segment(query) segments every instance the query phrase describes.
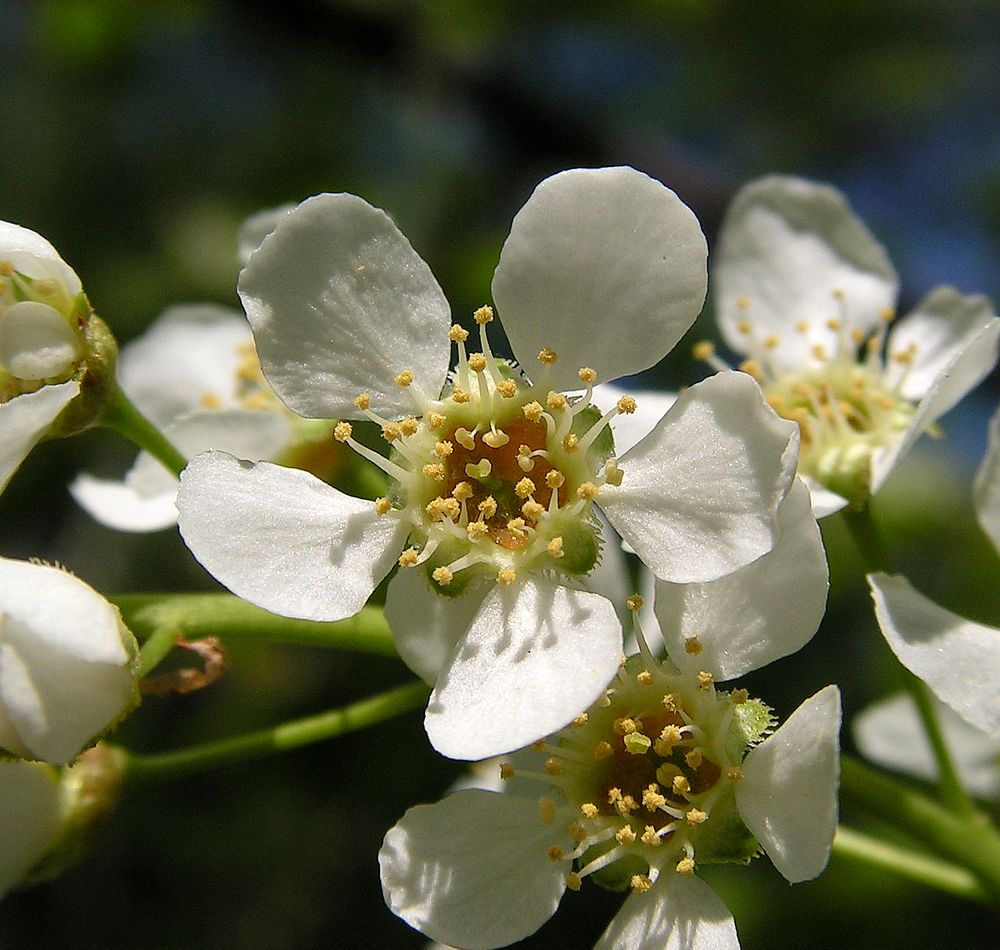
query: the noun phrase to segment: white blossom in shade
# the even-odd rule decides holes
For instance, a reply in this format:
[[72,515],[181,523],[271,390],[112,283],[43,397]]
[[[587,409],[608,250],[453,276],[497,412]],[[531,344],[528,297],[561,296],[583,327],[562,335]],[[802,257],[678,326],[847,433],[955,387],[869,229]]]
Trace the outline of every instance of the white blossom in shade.
[[[175,306],[165,311],[143,335],[122,348],[119,364],[119,383],[125,393],[180,452],[189,458],[209,449],[221,449],[243,458],[269,460],[309,469],[324,479],[334,472],[341,454],[329,439],[330,425],[296,416],[277,399],[263,377],[254,348],[252,334],[244,316],[228,308],[205,304]],[[175,525],[178,479],[147,453],[141,453],[123,479],[106,479],[80,473],[69,488],[77,502],[99,522],[117,530],[140,532],[158,530]]]
[[[900,693],[874,703],[855,716],[852,722],[852,730],[855,742],[862,754],[877,764],[933,782],[939,779],[938,766],[913,699],[908,694]],[[962,783],[972,793],[985,799],[1000,799],[1000,740],[976,729],[945,705],[937,703],[938,720]]]
[[0,222],[0,492],[33,447],[47,435],[57,419],[81,391],[78,371],[88,346],[84,330],[89,310],[79,279],[49,242],[33,231],[5,222]]
[[128,713],[138,701],[137,675],[138,649],[133,636],[123,624],[117,609],[81,580],[63,570],[43,564],[0,558],[0,749],[16,756],[59,764],[69,762]]
[[973,496],[976,513],[981,526],[996,548],[1000,551],[1000,409],[991,418],[988,428],[986,452],[975,477]]
[[[565,888],[580,889],[586,877],[609,889],[632,891],[597,946],[606,950],[714,950],[739,947],[733,919],[715,893],[695,874],[700,863],[746,862],[763,848],[790,882],[816,877],[827,863],[837,822],[840,705],[837,687],[827,687],[801,705],[776,732],[771,709],[742,690],[717,690],[711,666],[691,665],[692,653],[666,643],[672,662],[657,662],[641,637],[642,653],[628,660],[598,702],[555,735],[513,755],[501,767],[503,790],[468,789],[454,793],[436,804],[413,807],[386,836],[379,857],[384,895],[389,908],[412,926],[442,944],[466,948],[499,948],[530,935],[553,914]],[[733,652],[747,649],[739,637]]]
[[54,847],[62,831],[64,805],[59,770],[45,763],[18,761],[0,761],[0,898],[20,883],[29,873]]
[[[735,197],[721,230],[713,277],[719,327],[727,346],[746,357],[740,367],[758,379],[769,402],[780,415],[798,422],[801,433],[799,472],[811,485],[815,513],[821,517],[875,494],[912,443],[986,376],[996,362],[1000,323],[986,297],[962,295],[951,287],[938,287],[889,330],[897,300],[898,280],[885,251],[834,188],[791,177],[771,176],[746,185]],[[728,368],[707,342],[695,347],[695,354],[717,368]]]
[[[306,486],[275,467],[250,468],[220,454],[202,456],[187,466],[179,498],[181,533],[197,558],[232,591],[278,613],[329,620],[354,614],[394,563],[415,576],[391,584],[387,611],[398,637],[411,622],[448,630],[426,651],[411,643],[400,648],[422,675],[437,674],[426,725],[433,744],[448,756],[478,758],[516,748],[557,728],[595,698],[613,674],[621,651],[620,626],[608,601],[578,588],[597,563],[603,543],[595,505],[658,575],[678,582],[712,580],[758,558],[774,545],[778,509],[790,486],[795,460],[795,426],[773,415],[750,377],[732,373],[688,389],[642,441],[616,457],[609,426],[613,418],[636,411],[636,401],[625,393],[604,413],[594,405],[594,383],[647,369],[671,349],[697,315],[704,297],[706,246],[696,219],[670,190],[631,168],[568,171],[543,181],[515,218],[491,287],[517,362],[496,359],[489,340],[492,307],[475,311],[479,351],[471,353],[470,332],[452,322],[447,302],[432,273],[385,213],[352,195],[319,195],[280,217],[242,271],[239,287],[267,379],[283,402],[300,414],[341,418],[334,436],[380,467],[395,483],[386,496],[364,504],[325,486]],[[330,531],[302,535],[300,492],[324,496]],[[375,422],[388,446],[389,458],[362,443],[349,419]],[[540,688],[538,717],[506,715],[516,698],[497,691],[516,686],[518,700]],[[480,679],[489,668],[492,692]]]

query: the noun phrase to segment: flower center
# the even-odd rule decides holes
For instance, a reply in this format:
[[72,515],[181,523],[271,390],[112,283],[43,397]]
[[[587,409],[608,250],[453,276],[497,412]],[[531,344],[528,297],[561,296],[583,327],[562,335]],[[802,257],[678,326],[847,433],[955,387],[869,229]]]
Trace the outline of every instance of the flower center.
[[480,330],[481,352],[466,352],[467,331],[455,324],[448,333],[458,350],[457,368],[439,399],[420,393],[409,370],[400,371],[394,381],[412,393],[417,414],[399,421],[383,419],[372,410],[370,395],[363,393],[354,401],[360,410],[381,426],[382,436],[393,449],[389,460],[355,441],[350,423],[338,423],[334,435],[386,471],[397,482],[393,496],[375,501],[380,515],[398,511],[411,523],[410,543],[398,561],[405,568],[422,565],[441,594],[458,595],[476,574],[492,573],[500,584],[511,584],[522,571],[549,567],[574,576],[590,572],[599,557],[598,528],[590,507],[605,483],[621,484],[622,472],[612,458],[613,444],[608,423],[618,412],[633,412],[636,402],[625,396],[604,416],[590,403],[597,373],[586,367],[578,372],[585,394],[569,396],[545,388],[546,368],[558,358],[554,352],[543,348],[538,384],[532,384],[505,361],[493,357],[486,330],[494,315],[490,307],[481,307],[474,316]]
[[770,710],[743,690],[718,692],[709,673],[676,673],[647,655],[632,657],[622,668],[602,699],[561,732],[532,748],[545,756],[541,770],[517,761],[501,766],[502,778],[534,779],[548,786],[540,801],[540,819],[552,827],[556,839],[568,837],[576,844],[572,851],[553,844],[548,857],[567,863],[567,885],[578,890],[583,877],[593,875],[595,882],[614,890],[646,890],[664,869],[691,875],[697,861],[747,860],[757,852],[757,845],[736,812],[734,785],[742,776],[740,765],[750,746],[760,741],[774,725]]

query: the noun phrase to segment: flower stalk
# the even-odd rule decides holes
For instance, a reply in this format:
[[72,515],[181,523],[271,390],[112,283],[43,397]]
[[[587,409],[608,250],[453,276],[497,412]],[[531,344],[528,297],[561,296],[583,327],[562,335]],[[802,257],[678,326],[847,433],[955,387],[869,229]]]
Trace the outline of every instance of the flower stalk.
[[172,473],[178,476],[187,464],[187,460],[137,408],[120,387],[116,384],[101,421],[103,425],[115,431],[158,460]]

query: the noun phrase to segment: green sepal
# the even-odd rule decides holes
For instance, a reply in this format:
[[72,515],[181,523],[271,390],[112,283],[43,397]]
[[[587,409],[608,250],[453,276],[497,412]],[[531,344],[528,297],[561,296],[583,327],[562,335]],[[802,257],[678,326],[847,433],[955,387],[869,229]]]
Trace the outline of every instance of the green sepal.
[[742,761],[747,750],[758,744],[771,733],[776,722],[772,709],[758,699],[750,699],[735,706],[733,720],[726,741],[726,753],[734,761]]
[[730,788],[727,792],[713,803],[709,819],[700,826],[692,837],[698,863],[737,863],[746,864],[761,852],[760,844],[743,823],[736,807],[734,791]]
[[560,524],[557,532],[563,539],[563,556],[556,561],[559,570],[567,574],[579,576],[588,574],[595,566],[601,553],[595,526],[575,518],[566,520],[565,525]]

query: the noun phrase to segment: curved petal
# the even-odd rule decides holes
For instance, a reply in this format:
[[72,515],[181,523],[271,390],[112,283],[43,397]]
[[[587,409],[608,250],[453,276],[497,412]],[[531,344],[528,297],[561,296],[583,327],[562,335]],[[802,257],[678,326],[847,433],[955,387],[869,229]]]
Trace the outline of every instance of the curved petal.
[[983,531],[987,534],[996,548],[1000,551],[1000,410],[994,414],[989,423],[987,449],[975,477],[973,495],[976,514]]
[[544,578],[533,578],[507,587],[497,586],[486,596],[467,636],[461,641],[442,672],[427,707],[425,726],[433,747],[450,758],[478,759],[515,750],[557,731],[594,702],[613,677],[622,658],[622,631],[612,604],[599,595],[571,590]]
[[603,486],[597,500],[610,521],[658,578],[678,583],[714,580],[754,560],[772,548],[777,536],[777,512],[794,479],[798,431],[796,424],[779,418],[765,403],[756,382],[742,373],[720,373],[687,389],[652,432],[619,460],[625,475],[621,487]]
[[190,412],[211,407],[234,407],[237,403],[237,371],[253,350],[253,336],[245,317],[236,310],[209,304],[175,306],[165,310],[143,335],[122,348],[118,370],[119,383],[127,395],[148,418],[161,427]]
[[65,291],[68,298],[72,299],[81,292],[82,286],[76,273],[61,257],[55,249],[45,238],[31,230],[12,223],[0,221],[0,260],[9,261],[17,271],[33,279],[49,279],[57,281]]
[[[839,331],[827,327],[827,321],[836,316],[846,327],[866,331],[876,324],[884,310],[895,306],[898,280],[885,251],[851,209],[843,195],[834,188],[793,177],[770,176],[748,184],[733,199],[721,229],[713,274],[719,327],[727,344],[738,352],[747,352],[747,339],[739,324],[748,320],[758,341],[775,334],[781,343],[768,351],[768,360],[780,371],[794,371],[812,363],[811,348],[821,345],[828,353],[837,352]],[[804,333],[794,330],[799,321],[808,321],[809,329]]]
[[238,259],[244,266],[248,261],[250,256],[286,215],[297,206],[293,203],[288,203],[277,207],[260,211],[245,219],[238,232]]
[[[949,286],[941,286],[931,291],[914,310],[895,325],[888,337],[886,375],[890,388],[899,385],[902,396],[912,401],[920,400],[945,369],[973,338],[997,318],[990,301],[982,295],[966,296]],[[891,357],[912,350],[913,358],[905,363]]]
[[514,353],[525,367],[534,367],[537,354],[544,346],[553,349],[560,358],[541,379],[555,389],[578,389],[578,368],[592,366],[603,381],[649,369],[672,349],[697,317],[705,298],[707,246],[696,217],[670,189],[632,168],[619,167],[565,171],[542,181],[514,219],[493,279],[492,293]]
[[[868,707],[855,717],[851,725],[855,742],[862,754],[879,765],[934,782],[939,778],[938,766],[913,699],[908,694],[900,693],[882,700]],[[939,722],[963,785],[976,795],[988,799],[1000,798],[1000,741],[974,728],[944,704],[936,703]]]
[[632,396],[636,401],[636,410],[629,414],[619,414],[613,418],[610,424],[614,439],[614,449],[617,456],[623,455],[653,430],[661,419],[677,400],[677,394],[654,390],[627,390],[613,384],[600,384],[594,388],[593,403],[604,412],[610,410],[622,396]]
[[459,641],[464,637],[490,588],[485,584],[473,586],[457,597],[443,596],[432,589],[422,569],[400,569],[389,583],[386,596],[385,616],[401,659],[428,684],[434,684]]
[[813,514],[815,518],[819,520],[843,509],[848,503],[847,499],[830,490],[809,476],[800,475],[799,478],[806,484],[810,491]]
[[918,437],[984,379],[996,363],[1000,341],[1000,319],[991,319],[984,326],[965,338],[948,363],[941,369],[919,404],[915,415],[905,434],[896,445],[876,453],[872,460],[872,494],[878,491],[895,465],[909,450]]
[[25,876],[54,846],[62,829],[62,797],[58,773],[51,767],[35,762],[0,761],[0,826],[3,830],[4,845],[0,850],[0,898],[19,883]]
[[619,910],[611,924],[595,946],[595,950],[739,950],[739,943],[733,918],[723,902],[709,885],[696,876],[678,874],[668,870],[663,872],[649,891],[630,895]]
[[[828,572],[822,539],[811,511],[809,490],[797,480],[778,512],[779,537],[774,549],[756,561],[716,581],[701,584],[679,585],[657,581],[655,611],[670,658],[681,670],[691,666],[712,672],[718,680],[729,680],[798,650],[812,638],[824,614],[828,585]],[[697,637],[703,650],[696,656],[687,653],[685,644],[690,637]]]
[[742,765],[743,776],[735,785],[737,806],[744,823],[759,841],[780,873],[792,883],[814,878],[824,869],[828,860],[838,819],[840,695],[837,686],[827,686],[803,703],[776,732],[748,754]]
[[417,386],[436,399],[450,365],[450,308],[430,270],[388,216],[354,195],[324,194],[308,199],[283,217],[250,258],[239,279],[239,292],[251,324],[264,373],[281,400],[302,416],[318,418],[364,418],[353,401],[360,392],[370,392],[372,409],[388,417],[399,418],[414,413],[412,394],[394,384],[395,375],[407,369],[413,372]]
[[505,946],[531,934],[554,914],[565,888],[565,870],[549,858],[548,849],[554,845],[573,850],[568,834],[539,820],[537,801],[475,789],[456,792],[438,803],[411,808],[386,835],[378,856],[384,897],[389,908],[411,926],[442,943],[478,950]]
[[92,517],[100,523],[115,530],[133,532],[152,532],[170,527],[177,522],[177,512],[175,502],[177,482],[173,479],[165,491],[151,496],[142,495],[129,486],[126,481],[98,478],[81,472],[70,485],[69,490],[76,502]]
[[33,447],[42,440],[62,411],[80,392],[79,384],[72,380],[60,384],[45,386],[34,392],[16,396],[0,405],[0,492],[4,489],[11,478]]
[[904,666],[927,683],[932,692],[970,724],[993,737],[1000,737],[1000,678],[995,674],[1000,668],[1000,630],[966,620],[935,604],[915,590],[904,577],[873,574],[868,577],[879,625],[890,647]]
[[208,452],[194,459],[183,472],[177,500],[180,531],[185,542],[207,570],[234,593],[254,604],[281,615],[312,620],[337,620],[356,614],[394,563],[408,531],[406,525],[393,515],[378,516],[372,502],[347,496],[306,472],[262,462],[251,464],[221,452]]

